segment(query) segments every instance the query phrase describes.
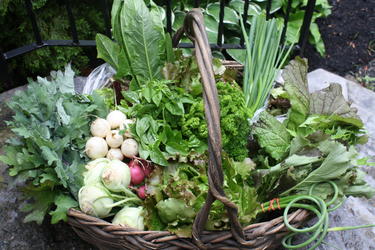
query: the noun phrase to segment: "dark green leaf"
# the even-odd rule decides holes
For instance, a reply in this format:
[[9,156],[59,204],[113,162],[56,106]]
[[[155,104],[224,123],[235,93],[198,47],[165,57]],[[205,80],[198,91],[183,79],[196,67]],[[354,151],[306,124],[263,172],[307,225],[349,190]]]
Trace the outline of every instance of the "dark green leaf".
[[275,159],[280,161],[288,152],[290,145],[291,138],[289,133],[282,123],[281,123],[274,117],[266,112],[262,112],[260,115],[259,120],[254,126],[253,132],[257,140],[261,147]]
[[159,45],[160,41],[164,36],[160,30],[156,29],[150,12],[143,1],[133,0],[124,0],[124,6],[121,11],[119,24],[116,21],[114,29],[119,29],[115,26],[120,26],[121,34],[121,45],[125,50],[125,52],[130,63],[131,72],[135,76],[148,80],[158,79],[160,77],[161,63],[159,52]]
[[96,37],[96,43],[97,47],[98,55],[97,57],[102,59],[104,60],[112,66],[115,70],[119,70],[119,64],[120,46],[115,42],[106,36],[101,34],[97,34]]
[[66,221],[67,219],[67,210],[73,207],[77,207],[78,206],[78,202],[73,199],[70,196],[62,194],[55,198],[54,203],[56,204],[56,208],[55,210],[50,212],[49,214],[52,216],[51,221],[52,224],[55,224],[59,222],[60,221]]

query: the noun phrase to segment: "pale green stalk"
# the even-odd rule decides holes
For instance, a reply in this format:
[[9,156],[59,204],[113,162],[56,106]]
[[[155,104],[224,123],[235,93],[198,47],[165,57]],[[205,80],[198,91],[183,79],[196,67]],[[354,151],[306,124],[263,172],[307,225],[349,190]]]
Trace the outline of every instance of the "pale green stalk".
[[246,46],[246,60],[245,64],[243,89],[246,104],[250,111],[251,117],[252,118],[256,111],[265,105],[270,92],[275,80],[280,67],[284,64],[290,53],[292,46],[287,50],[286,47],[280,48],[281,35],[282,31],[282,26],[279,26],[275,19],[266,20],[266,16],[262,14],[257,16],[253,17],[249,34],[247,35],[242,19],[240,19],[242,31]]

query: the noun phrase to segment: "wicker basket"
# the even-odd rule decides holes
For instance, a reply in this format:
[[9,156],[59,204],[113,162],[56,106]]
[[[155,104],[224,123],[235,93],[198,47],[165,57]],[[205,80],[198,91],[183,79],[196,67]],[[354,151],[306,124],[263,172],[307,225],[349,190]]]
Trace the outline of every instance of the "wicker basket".
[[[208,168],[209,191],[204,205],[196,216],[192,230],[192,238],[183,238],[166,231],[141,231],[131,228],[112,224],[103,220],[87,215],[77,210],[70,209],[68,213],[68,222],[82,239],[102,249],[273,249],[280,245],[281,238],[289,232],[281,217],[266,222],[254,224],[242,228],[238,220],[238,211],[236,205],[226,197],[223,188],[223,173],[221,163],[221,143],[220,114],[218,97],[211,58],[211,51],[209,46],[202,15],[199,9],[193,9],[186,16],[183,28],[178,31],[174,38],[174,43],[178,42],[184,32],[192,40],[195,46],[195,53],[202,80],[205,105],[205,114],[209,133],[208,148],[209,153]],[[229,218],[231,227],[231,231],[203,231],[212,204],[216,199],[224,204]],[[288,218],[291,225],[298,227],[308,220],[309,212],[300,209],[290,214]]]

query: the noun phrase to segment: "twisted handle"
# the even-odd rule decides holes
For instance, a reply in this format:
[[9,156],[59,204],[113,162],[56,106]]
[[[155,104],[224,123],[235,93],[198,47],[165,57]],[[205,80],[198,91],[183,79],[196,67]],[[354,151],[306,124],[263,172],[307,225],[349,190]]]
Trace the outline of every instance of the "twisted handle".
[[203,90],[203,94],[205,109],[205,117],[207,122],[208,132],[208,150],[209,154],[208,167],[208,177],[209,189],[205,204],[196,216],[193,226],[193,239],[201,249],[205,249],[208,247],[201,241],[200,236],[206,224],[212,203],[217,200],[223,203],[227,211],[228,216],[230,220],[232,234],[238,242],[246,246],[251,246],[254,242],[247,242],[244,238],[244,234],[238,219],[238,211],[237,206],[226,197],[223,188],[223,183],[224,179],[222,167],[222,145],[220,123],[220,109],[218,95],[214,75],[211,50],[209,45],[202,14],[200,9],[194,9],[189,12],[185,18],[183,27],[177,31],[173,39],[173,45],[176,47],[184,32],[193,43],[195,47],[195,54],[202,80]]

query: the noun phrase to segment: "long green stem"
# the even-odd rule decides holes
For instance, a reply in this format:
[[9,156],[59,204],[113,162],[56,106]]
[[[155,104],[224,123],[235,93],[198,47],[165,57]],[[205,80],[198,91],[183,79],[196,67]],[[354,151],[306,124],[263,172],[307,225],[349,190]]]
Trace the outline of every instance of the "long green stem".
[[243,89],[246,104],[250,111],[251,119],[256,111],[265,105],[272,87],[280,68],[288,57],[292,47],[287,50],[286,47],[280,48],[281,35],[283,27],[278,24],[276,19],[266,20],[265,14],[262,14],[257,16],[253,17],[249,35],[246,31],[242,20],[240,20],[242,31],[246,46],[246,57],[244,75]]

